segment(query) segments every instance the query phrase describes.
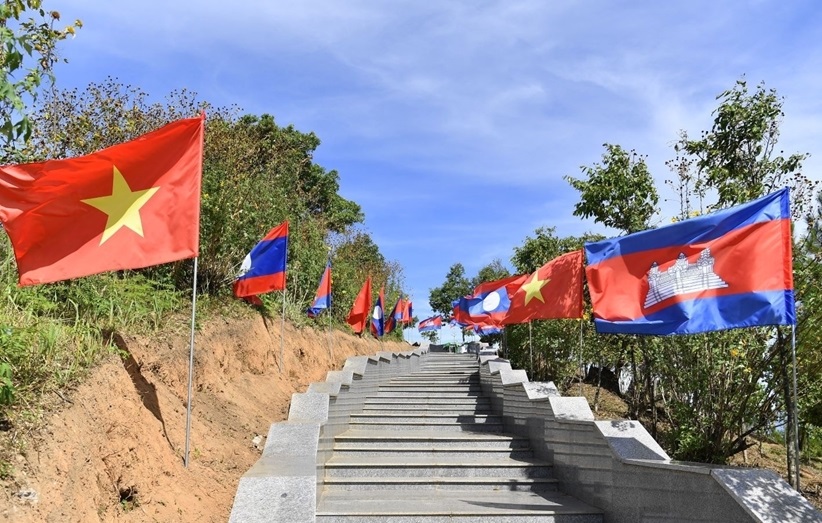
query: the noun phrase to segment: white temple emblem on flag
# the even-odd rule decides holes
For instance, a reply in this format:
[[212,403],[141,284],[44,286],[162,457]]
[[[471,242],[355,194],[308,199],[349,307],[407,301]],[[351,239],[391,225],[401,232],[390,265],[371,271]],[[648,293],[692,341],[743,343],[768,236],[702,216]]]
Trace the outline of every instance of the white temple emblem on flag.
[[643,308],[648,308],[667,299],[677,295],[705,290],[729,287],[727,283],[716,274],[713,269],[715,260],[711,255],[709,247],[700,252],[698,260],[693,264],[688,261],[684,253],[680,253],[675,263],[667,271],[659,271],[658,265],[655,261],[648,272],[648,280],[649,288]]

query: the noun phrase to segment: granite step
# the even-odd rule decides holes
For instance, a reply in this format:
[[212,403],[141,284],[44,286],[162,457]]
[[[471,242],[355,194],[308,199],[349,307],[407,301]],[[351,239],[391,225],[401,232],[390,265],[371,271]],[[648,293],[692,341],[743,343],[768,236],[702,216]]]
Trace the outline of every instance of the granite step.
[[481,446],[485,448],[518,449],[529,448],[529,443],[526,437],[488,433],[480,433],[458,432],[449,433],[431,430],[427,431],[421,430],[412,432],[401,430],[349,430],[334,437],[334,448],[354,448],[366,445],[373,447],[403,447],[408,449],[421,448],[440,448],[476,446]]
[[383,430],[390,431],[394,429],[399,429],[412,431],[421,430],[436,430],[446,432],[501,432],[503,428],[502,422],[477,422],[455,423],[452,421],[384,421],[368,421],[356,419],[352,416],[349,427],[354,430]]
[[491,400],[483,396],[479,396],[459,398],[443,398],[439,397],[427,398],[415,398],[410,402],[407,397],[400,394],[395,397],[375,397],[367,398],[363,403],[363,407],[371,405],[402,405],[406,406],[413,405],[426,405],[430,406],[437,405],[445,405],[462,406],[475,405],[479,407],[487,406],[491,406]]
[[512,459],[516,460],[533,458],[533,451],[527,447],[518,449],[485,447],[481,446],[463,447],[424,447],[410,448],[399,446],[387,446],[379,447],[360,445],[362,446],[352,446],[348,448],[334,447],[334,453],[344,457],[356,456],[365,459],[375,456],[397,456],[403,454],[410,456],[427,456],[432,457],[448,455],[453,456],[466,456],[475,457],[482,456],[483,459],[494,460]]
[[499,477],[335,477],[325,479],[325,494],[336,491],[395,490],[415,491],[450,490],[511,491],[523,491],[548,492],[557,490],[558,481],[554,478],[521,478]]
[[493,424],[502,425],[502,420],[501,416],[493,414],[478,414],[474,413],[464,414],[455,414],[436,412],[426,412],[422,411],[409,413],[396,412],[386,413],[376,413],[363,411],[362,413],[350,414],[350,421],[353,423],[370,422],[393,423],[406,423],[413,422],[443,424],[448,423],[456,425],[473,424]]
[[433,490],[429,489],[411,490],[397,489],[365,492],[353,491],[334,491],[326,492],[318,507],[317,521],[328,523],[406,523],[413,522],[436,523],[470,522],[495,523],[603,523],[601,511],[559,492],[525,492],[514,490]]
[[475,477],[546,478],[551,477],[552,465],[537,459],[531,458],[500,460],[491,460],[483,456],[415,455],[371,456],[368,460],[355,456],[344,456],[335,453],[325,464],[326,478],[343,477],[382,477],[405,478],[454,477],[467,478]]
[[393,414],[416,415],[423,416],[435,414],[472,415],[478,414],[485,415],[495,415],[489,405],[479,406],[466,405],[462,406],[440,405],[399,405],[393,406],[385,405],[375,406],[370,404],[363,407],[362,414]]
[[470,397],[475,398],[481,394],[481,390],[451,391],[411,391],[381,390],[371,397],[384,398],[392,398],[412,400],[423,398],[433,399],[458,398],[466,398]]
[[418,392],[444,393],[455,392],[474,392],[478,393],[482,391],[480,384],[446,384],[429,383],[425,384],[386,384],[379,386],[378,392],[388,392],[403,393],[407,392],[411,393]]

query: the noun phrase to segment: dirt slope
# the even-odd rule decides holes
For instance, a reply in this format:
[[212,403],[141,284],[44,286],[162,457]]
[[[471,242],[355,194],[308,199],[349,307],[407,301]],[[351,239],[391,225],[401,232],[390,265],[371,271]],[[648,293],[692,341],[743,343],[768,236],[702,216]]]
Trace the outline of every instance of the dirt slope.
[[[304,392],[310,382],[324,380],[327,370],[341,367],[348,355],[373,354],[381,350],[409,350],[410,345],[357,338],[340,331],[332,332],[334,360],[330,359],[327,333],[285,325],[284,372],[279,372],[280,320],[266,325],[259,315],[237,319],[208,321],[197,335],[190,468],[184,469],[185,413],[189,342],[187,333],[165,339],[117,336],[116,341],[127,358],[112,357],[96,368],[77,390],[63,391],[61,405],[51,414],[42,432],[32,435],[27,455],[18,457],[14,476],[0,488],[0,521],[27,522],[226,522],[240,476],[259,458],[270,423],[285,419],[292,392]],[[255,446],[253,439],[258,435],[262,441]]]

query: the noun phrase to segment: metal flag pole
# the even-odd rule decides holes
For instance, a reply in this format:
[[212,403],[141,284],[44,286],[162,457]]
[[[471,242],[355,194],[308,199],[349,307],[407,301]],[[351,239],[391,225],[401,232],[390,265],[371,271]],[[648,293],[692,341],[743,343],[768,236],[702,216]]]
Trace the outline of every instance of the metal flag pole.
[[[284,335],[285,317],[286,309],[287,287],[287,277],[284,281],[282,296],[281,332],[281,336],[279,366],[279,374],[282,375],[284,364]],[[288,249],[286,246],[285,257],[285,262],[284,266],[287,270],[288,256]]]
[[796,481],[796,490],[801,493],[800,484],[800,465],[798,425],[797,379],[796,346],[796,339],[795,324],[791,324],[792,334],[792,358],[793,402],[793,435],[794,453]]
[[529,347],[530,369],[530,379],[532,380],[534,379],[533,362],[532,336],[532,321],[529,320],[528,324],[529,326]]
[[281,326],[281,336],[279,364],[279,374],[282,374],[283,370],[284,348],[284,333],[285,313],[286,309],[285,305],[286,299],[286,293],[285,288],[282,295],[282,303]]
[[327,313],[328,320],[327,325],[327,336],[328,346],[332,367],[334,364],[334,359],[332,343],[332,332],[331,334],[332,319],[329,310]]
[[583,381],[585,378],[585,372],[583,364],[583,357],[582,353],[583,345],[583,320],[584,319],[580,318],[580,335],[579,342],[580,340],[579,349],[579,357],[580,371],[582,372],[582,376],[579,383],[580,396],[583,396]]
[[192,400],[193,378],[194,357],[195,337],[196,306],[197,288],[198,257],[194,257],[193,283],[192,302],[191,330],[190,335],[190,349],[188,379],[188,389],[185,437],[184,468],[188,468],[189,464],[190,438],[191,424]]

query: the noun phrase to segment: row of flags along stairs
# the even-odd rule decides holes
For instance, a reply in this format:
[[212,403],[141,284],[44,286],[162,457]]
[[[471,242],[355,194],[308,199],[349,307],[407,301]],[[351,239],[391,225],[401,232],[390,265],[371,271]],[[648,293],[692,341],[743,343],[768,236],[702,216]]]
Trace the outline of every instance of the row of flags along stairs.
[[472,354],[429,353],[416,373],[395,377],[380,386],[376,394],[366,399],[361,413],[351,414],[349,429],[335,437],[332,456],[326,463],[321,495],[316,514],[316,522],[400,523],[479,522],[488,523],[538,522],[543,523],[599,523],[603,521],[601,511],[559,491],[549,463],[534,458],[527,438],[505,434],[500,416],[493,414],[489,398],[482,395],[477,357]]

